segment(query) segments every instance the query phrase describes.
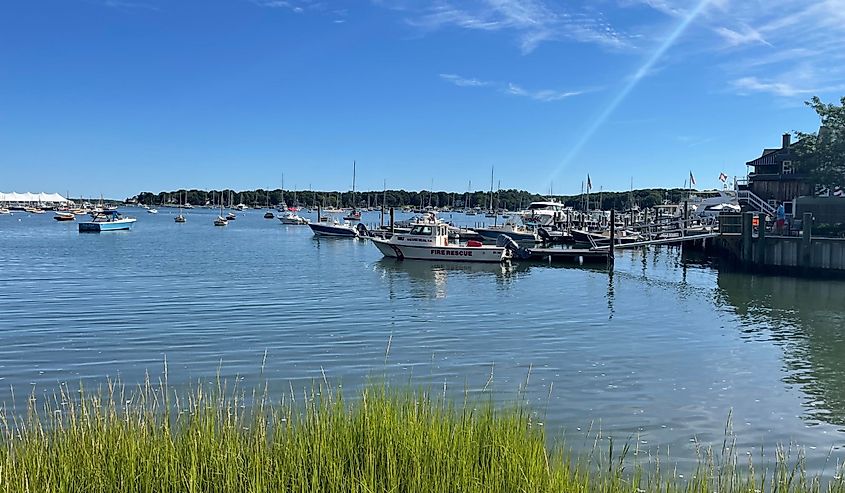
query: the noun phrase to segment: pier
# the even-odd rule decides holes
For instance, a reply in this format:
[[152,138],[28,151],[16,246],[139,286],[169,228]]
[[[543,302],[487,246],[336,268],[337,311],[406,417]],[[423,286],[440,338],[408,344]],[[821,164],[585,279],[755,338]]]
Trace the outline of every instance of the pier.
[[765,225],[765,214],[761,213],[755,217],[754,213],[748,212],[741,214],[723,215],[720,219],[720,233],[717,243],[720,254],[741,267],[755,271],[778,274],[845,276],[845,239],[816,237],[812,236],[813,213],[805,213],[800,220],[794,222],[799,227],[794,230],[801,236],[785,234],[768,235]]

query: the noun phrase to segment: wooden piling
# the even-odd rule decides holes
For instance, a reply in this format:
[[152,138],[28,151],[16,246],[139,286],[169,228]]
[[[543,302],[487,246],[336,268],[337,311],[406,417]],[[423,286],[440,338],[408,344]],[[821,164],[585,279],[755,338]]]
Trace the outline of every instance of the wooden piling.
[[761,211],[758,215],[758,227],[757,250],[757,257],[756,261],[760,264],[765,264],[765,253],[766,231],[766,219],[767,215]]
[[811,265],[812,241],[812,225],[813,217],[811,212],[804,212],[802,219],[802,228],[801,251],[801,263],[806,266]]
[[321,205],[318,204],[317,209],[317,223],[318,225],[321,221],[322,223],[322,218]]
[[615,236],[615,209],[611,209],[610,220],[610,243],[609,250],[608,263],[611,264],[614,262]]
[[742,216],[742,227],[741,231],[742,245],[742,260],[745,262],[753,262],[752,256],[753,226],[753,212],[745,212]]

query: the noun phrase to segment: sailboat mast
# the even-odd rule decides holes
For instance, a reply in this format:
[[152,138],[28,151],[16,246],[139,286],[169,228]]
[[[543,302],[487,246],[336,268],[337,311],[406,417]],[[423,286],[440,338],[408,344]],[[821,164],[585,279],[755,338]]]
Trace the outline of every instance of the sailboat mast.
[[493,209],[493,192],[494,172],[494,168],[495,167],[491,166],[491,183],[490,190],[489,202],[490,204],[489,209],[492,213]]

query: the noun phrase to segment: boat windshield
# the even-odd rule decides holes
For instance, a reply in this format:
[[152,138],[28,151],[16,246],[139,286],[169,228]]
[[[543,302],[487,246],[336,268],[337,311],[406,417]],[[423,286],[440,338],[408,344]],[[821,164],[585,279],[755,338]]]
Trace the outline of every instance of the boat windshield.
[[528,206],[528,210],[544,210],[561,211],[562,209],[561,204],[549,203],[545,203],[539,202],[541,203],[532,203]]
[[432,227],[429,225],[415,225],[411,230],[409,234],[413,235],[428,236],[432,235]]

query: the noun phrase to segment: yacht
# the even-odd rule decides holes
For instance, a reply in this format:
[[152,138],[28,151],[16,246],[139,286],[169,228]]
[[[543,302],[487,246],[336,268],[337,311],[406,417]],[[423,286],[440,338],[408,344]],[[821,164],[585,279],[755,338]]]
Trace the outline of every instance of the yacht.
[[739,212],[740,208],[737,196],[736,191],[732,190],[719,190],[713,189],[693,192],[689,197],[689,203],[693,208],[692,214],[699,217],[712,217],[717,216],[722,212]]
[[511,251],[503,246],[489,246],[477,241],[470,241],[464,244],[453,243],[449,242],[449,229],[447,224],[430,216],[427,221],[418,223],[407,233],[396,234],[387,239],[373,237],[371,241],[385,257],[401,259],[440,261],[482,262],[494,262],[499,263],[511,259]]
[[527,209],[515,214],[521,217],[524,224],[535,226],[552,226],[556,222],[560,222],[568,209],[562,203],[554,201],[540,201],[530,203]]

